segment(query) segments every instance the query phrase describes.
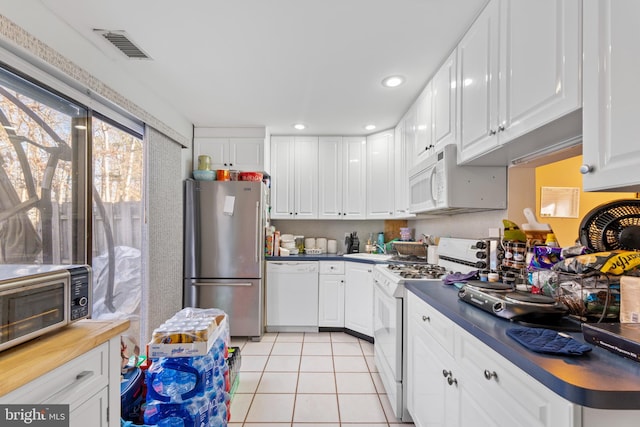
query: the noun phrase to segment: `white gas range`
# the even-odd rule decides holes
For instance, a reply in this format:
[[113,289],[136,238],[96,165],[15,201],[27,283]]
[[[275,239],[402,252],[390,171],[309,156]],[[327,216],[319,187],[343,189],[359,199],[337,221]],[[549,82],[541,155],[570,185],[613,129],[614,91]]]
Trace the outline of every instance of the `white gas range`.
[[424,262],[417,263],[399,260],[389,264],[377,264],[373,270],[374,288],[374,346],[375,362],[396,417],[406,421],[412,421],[406,407],[406,321],[404,314],[403,303],[405,290],[404,284],[408,282],[434,282],[434,286],[441,285],[441,277],[451,272],[466,273],[473,270],[482,270],[496,267],[492,263],[498,261],[495,252],[497,241],[486,239],[463,239],[441,238],[438,247],[438,266]]

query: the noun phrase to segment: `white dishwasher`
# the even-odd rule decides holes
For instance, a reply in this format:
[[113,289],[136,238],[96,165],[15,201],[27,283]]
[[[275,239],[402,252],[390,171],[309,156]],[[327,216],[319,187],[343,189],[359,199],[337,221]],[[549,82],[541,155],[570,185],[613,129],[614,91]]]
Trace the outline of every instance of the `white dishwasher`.
[[266,271],[266,332],[318,332],[318,299],[319,263],[315,261],[268,261]]

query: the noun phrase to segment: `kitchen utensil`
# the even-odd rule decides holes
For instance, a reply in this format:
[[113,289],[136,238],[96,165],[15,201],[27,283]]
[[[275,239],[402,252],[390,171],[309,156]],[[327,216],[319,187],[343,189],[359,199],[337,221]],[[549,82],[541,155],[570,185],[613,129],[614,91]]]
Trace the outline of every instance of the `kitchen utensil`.
[[352,233],[348,235],[345,237],[345,241],[346,253],[350,254],[351,253],[359,253],[359,239],[357,235],[357,232],[352,232]]
[[337,252],[337,241],[333,239],[331,239],[327,241],[327,253],[332,254],[336,254]]

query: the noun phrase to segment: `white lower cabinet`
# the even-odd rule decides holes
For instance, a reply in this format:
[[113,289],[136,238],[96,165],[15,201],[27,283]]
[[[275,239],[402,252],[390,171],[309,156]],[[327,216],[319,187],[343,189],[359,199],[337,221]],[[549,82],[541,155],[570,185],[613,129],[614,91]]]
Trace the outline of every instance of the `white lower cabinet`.
[[362,334],[369,337],[373,337],[373,297],[374,293],[373,278],[373,264],[368,264],[352,262],[345,262],[345,313],[344,326],[348,329]]
[[408,337],[408,397],[408,409],[417,427],[433,426],[522,426],[572,427],[581,425],[580,407],[560,397],[451,321],[448,330],[442,323],[443,315],[409,291],[407,295]]
[[408,353],[407,362],[408,375],[407,384],[407,407],[417,427],[446,426],[453,426],[458,425],[458,401],[459,395],[456,382],[457,368],[451,352],[453,348],[453,335],[442,328],[441,316],[412,293],[407,293],[407,335],[408,339],[407,348]]
[[120,337],[117,336],[82,355],[53,370],[33,381],[7,394],[0,399],[1,404],[69,404],[70,417],[69,422],[70,427],[103,427],[120,425]]
[[318,322],[320,327],[331,327],[344,328],[345,275],[345,263],[341,261],[320,261],[319,289],[319,295]]
[[[460,400],[466,404],[470,396],[476,403],[467,407],[463,404],[461,408],[461,425],[524,426],[576,426],[580,419],[576,414],[578,406],[562,398],[491,349],[467,332],[456,327],[455,336],[456,360],[460,367],[458,380],[469,394]],[[487,422],[478,423],[479,419]]]

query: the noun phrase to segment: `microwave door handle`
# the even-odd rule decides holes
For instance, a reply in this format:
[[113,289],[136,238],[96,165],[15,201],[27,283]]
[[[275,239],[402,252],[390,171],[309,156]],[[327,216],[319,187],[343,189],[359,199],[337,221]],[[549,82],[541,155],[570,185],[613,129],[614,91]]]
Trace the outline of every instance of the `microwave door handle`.
[[434,165],[435,166],[431,169],[430,184],[430,194],[431,200],[435,206],[436,199],[435,195],[436,191],[436,185],[435,178],[437,174],[436,173],[436,166]]

